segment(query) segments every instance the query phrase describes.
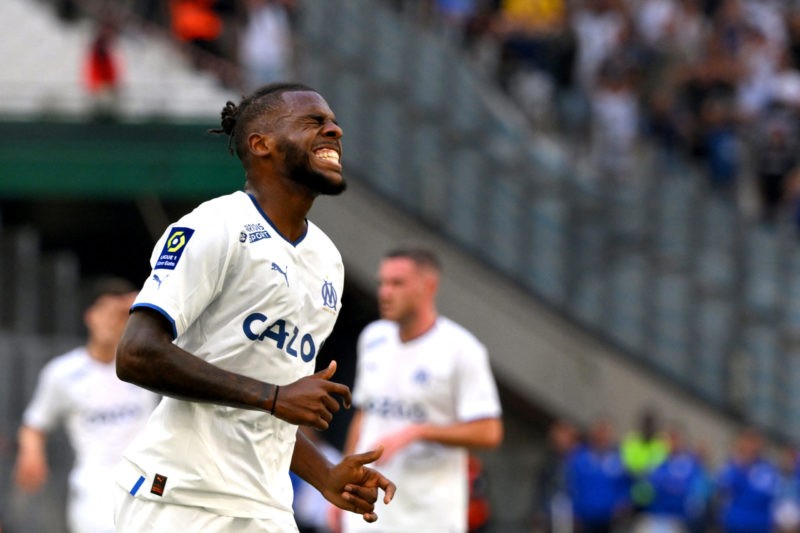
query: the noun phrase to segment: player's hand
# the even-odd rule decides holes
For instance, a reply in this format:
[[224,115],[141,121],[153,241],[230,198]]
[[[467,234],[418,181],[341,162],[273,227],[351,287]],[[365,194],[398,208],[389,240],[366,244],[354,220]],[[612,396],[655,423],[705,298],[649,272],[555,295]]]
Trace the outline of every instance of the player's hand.
[[336,370],[337,364],[333,360],[327,368],[288,385],[280,387],[279,393],[274,412],[275,416],[293,424],[309,426],[319,430],[324,430],[328,428],[334,414],[340,410],[340,401],[348,409],[351,404],[351,393],[348,386],[330,381]]
[[382,446],[384,450],[382,455],[376,464],[384,464],[398,452],[421,438],[424,428],[422,425],[411,425],[401,430],[382,437],[377,445]]
[[374,504],[378,497],[379,489],[384,491],[383,503],[387,504],[391,502],[396,490],[394,483],[377,471],[364,465],[374,462],[381,456],[383,448],[373,450],[359,454],[348,455],[337,465],[331,468],[328,479],[322,494],[332,503],[342,509],[362,515],[365,521],[374,522],[379,518],[374,512]]
[[25,492],[30,493],[34,493],[39,491],[46,481],[48,477],[48,466],[46,461],[43,457],[39,457],[35,454],[29,453],[20,453],[15,468],[14,476],[16,484]]

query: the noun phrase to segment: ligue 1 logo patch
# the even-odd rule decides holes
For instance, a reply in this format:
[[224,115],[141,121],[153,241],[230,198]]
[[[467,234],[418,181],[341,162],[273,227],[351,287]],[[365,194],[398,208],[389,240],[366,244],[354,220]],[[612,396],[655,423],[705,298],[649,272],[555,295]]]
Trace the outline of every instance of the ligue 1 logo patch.
[[190,228],[180,227],[174,227],[171,231],[165,243],[154,269],[174,270],[185,248],[193,234],[194,230]]

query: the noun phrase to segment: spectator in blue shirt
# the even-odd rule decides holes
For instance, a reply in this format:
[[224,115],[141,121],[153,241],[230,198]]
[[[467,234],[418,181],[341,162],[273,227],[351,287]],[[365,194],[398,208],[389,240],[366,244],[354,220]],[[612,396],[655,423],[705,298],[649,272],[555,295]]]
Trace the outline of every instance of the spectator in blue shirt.
[[776,466],[763,456],[763,438],[756,429],[749,428],[742,431],[737,438],[732,456],[723,466],[717,478],[717,496],[719,500],[719,524],[724,533],[770,533],[772,529],[772,511],[778,487],[779,475]]
[[573,452],[567,462],[567,483],[573,506],[573,512],[577,531],[584,533],[608,533],[620,522],[629,516],[631,505],[629,496],[631,484],[629,476],[624,468],[611,423],[606,418],[597,418],[590,426],[586,443]]
[[704,469],[697,457],[685,444],[683,433],[678,427],[672,426],[665,433],[669,453],[664,461],[649,474],[648,479],[653,491],[652,499],[645,510],[642,521],[643,531],[666,531],[675,532],[688,530],[703,516],[707,498]]

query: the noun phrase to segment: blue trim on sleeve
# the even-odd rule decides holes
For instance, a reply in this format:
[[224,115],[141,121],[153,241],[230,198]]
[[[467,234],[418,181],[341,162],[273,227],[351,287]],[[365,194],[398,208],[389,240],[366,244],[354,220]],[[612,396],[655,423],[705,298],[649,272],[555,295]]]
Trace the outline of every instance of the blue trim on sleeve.
[[306,219],[306,231],[294,242],[290,241],[281,233],[268,216],[263,210],[254,196],[250,193],[246,193],[251,200],[258,211],[261,215],[266,221],[281,238],[295,247],[301,243],[307,235],[308,231],[308,222]]
[[145,480],[145,476],[140,476],[129,492],[132,496],[135,496]]
[[160,307],[153,304],[145,303],[139,303],[135,304],[131,307],[131,312],[138,308],[148,308],[156,311],[163,315],[169,322],[171,326],[172,334],[173,341],[177,336],[177,330],[175,320],[171,317],[169,313]]

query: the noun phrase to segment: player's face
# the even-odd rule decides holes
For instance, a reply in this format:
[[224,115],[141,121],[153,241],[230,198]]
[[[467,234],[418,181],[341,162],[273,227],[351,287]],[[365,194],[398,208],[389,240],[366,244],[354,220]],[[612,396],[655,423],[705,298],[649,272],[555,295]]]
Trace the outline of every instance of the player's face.
[[426,296],[426,287],[425,278],[419,267],[411,259],[401,258],[386,258],[381,264],[379,271],[378,299],[380,315],[385,319],[401,323],[411,320],[416,314],[419,306]]
[[342,131],[336,122],[335,116],[324,99],[318,93],[305,91],[283,93],[289,116],[282,119],[282,135],[277,144],[277,148],[283,156],[284,167],[288,177],[294,181],[310,188],[314,193],[330,195],[340,194],[346,187],[346,182],[343,176],[340,160],[342,148],[341,141]]
[[85,317],[86,326],[93,341],[105,345],[114,346],[119,342],[128,319],[129,310],[135,298],[135,292],[127,295],[109,295],[101,296],[87,311]]

